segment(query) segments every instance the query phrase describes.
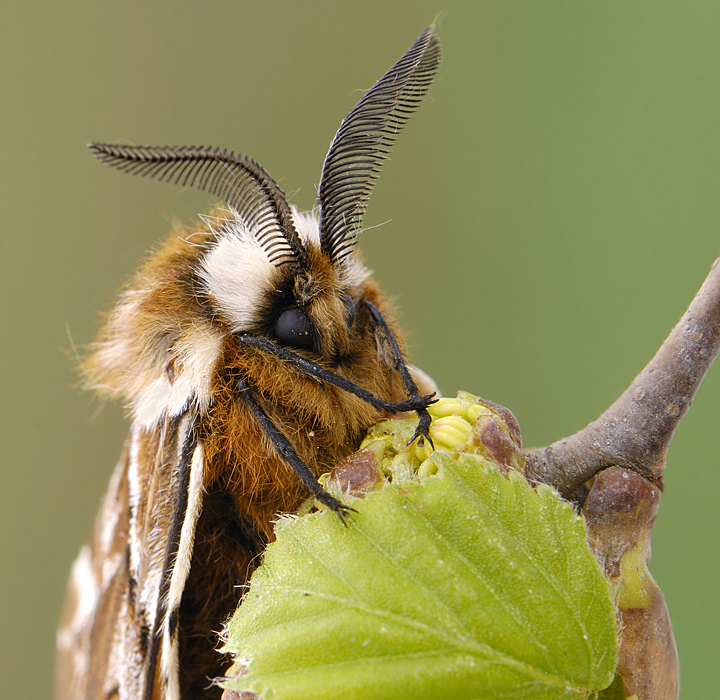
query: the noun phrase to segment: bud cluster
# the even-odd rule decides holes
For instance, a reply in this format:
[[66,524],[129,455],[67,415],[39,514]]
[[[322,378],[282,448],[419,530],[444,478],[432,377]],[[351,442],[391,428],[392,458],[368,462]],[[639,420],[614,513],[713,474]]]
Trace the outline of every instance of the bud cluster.
[[428,408],[432,421],[429,431],[432,444],[426,440],[412,440],[418,421],[416,416],[390,419],[377,424],[369,433],[357,451],[334,468],[332,473],[321,480],[331,489],[338,488],[341,493],[358,496],[381,487],[387,481],[417,480],[434,474],[439,470],[434,456],[440,452],[457,458],[460,454],[474,456],[481,460],[490,461],[502,470],[521,470],[524,462],[519,427],[514,415],[506,408],[461,391],[455,398],[442,398]]

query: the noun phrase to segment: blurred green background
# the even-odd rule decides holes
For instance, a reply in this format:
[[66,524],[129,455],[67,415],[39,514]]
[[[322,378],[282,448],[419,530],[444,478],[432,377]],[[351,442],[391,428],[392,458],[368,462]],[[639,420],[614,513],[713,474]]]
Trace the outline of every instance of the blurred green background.
[[[189,2],[5,2],[0,10],[2,199],[3,361],[1,522],[1,697],[43,698],[51,696],[54,631],[71,562],[88,533],[127,429],[120,406],[100,404],[78,389],[72,347],[92,340],[101,311],[174,217],[187,221],[209,204],[207,196],[121,175],[96,163],[83,146],[91,140],[226,146],[258,159],[303,209],[312,206],[322,158],[340,120],[365,90],[398,58],[439,11],[445,58],[430,99],[410,122],[377,186],[365,223],[391,222],[365,233],[360,246],[383,287],[398,300],[416,360],[449,395],[461,387],[511,407],[521,421],[526,445],[546,444],[583,427],[609,405],[648,361],[691,299],[720,250],[720,2],[537,0],[358,2],[223,1]],[[681,655],[683,699],[716,697],[720,671],[719,469],[720,367],[711,371],[671,448],[651,567],[667,597]]]

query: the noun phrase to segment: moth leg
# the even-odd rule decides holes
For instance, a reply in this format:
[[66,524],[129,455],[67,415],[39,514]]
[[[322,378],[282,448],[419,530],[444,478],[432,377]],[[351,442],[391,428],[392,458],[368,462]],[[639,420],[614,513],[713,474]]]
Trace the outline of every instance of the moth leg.
[[298,455],[286,437],[267,416],[254,397],[252,388],[242,379],[238,379],[238,391],[248,406],[252,410],[280,456],[291,466],[302,482],[319,502],[330,508],[345,525],[348,512],[355,512],[355,509],[348,506],[326,492],[317,480],[309,468]]
[[357,384],[334,373],[305,358],[277,345],[268,339],[244,334],[238,334],[234,337],[241,343],[259,348],[275,356],[290,362],[304,373],[336,386],[356,396],[376,408],[389,413],[408,411],[420,411],[435,402],[434,394],[419,395],[415,388],[415,394],[404,400],[395,402],[383,400]]
[[[419,397],[418,388],[409,371],[407,365],[394,336],[385,319],[377,307],[369,301],[364,301],[370,311],[377,328],[381,330],[390,347],[394,361],[394,367],[399,373],[406,391],[411,397]],[[431,419],[426,407],[415,409],[419,420],[418,425],[408,445],[417,439],[427,440],[430,445],[434,450],[434,444],[429,434]]]

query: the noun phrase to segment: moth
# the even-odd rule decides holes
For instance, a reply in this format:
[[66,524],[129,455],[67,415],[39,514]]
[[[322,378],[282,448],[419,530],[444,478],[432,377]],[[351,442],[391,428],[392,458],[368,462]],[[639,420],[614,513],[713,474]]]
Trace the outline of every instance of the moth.
[[367,428],[390,413],[415,410],[419,418],[415,439],[428,439],[428,410],[435,388],[430,378],[406,363],[404,344],[388,305],[354,247],[382,163],[403,126],[426,94],[440,61],[440,45],[431,25],[348,114],[331,143],[322,168],[316,211],[302,214],[289,205],[279,185],[253,160],[223,149],[202,147],[137,147],[94,143],[88,147],[99,160],[124,172],[206,191],[223,203],[188,230],[176,231],[143,265],[108,316],[83,369],[93,389],[124,402],[132,417],[132,428],[98,515],[92,540],[81,551],[73,566],[59,637],[58,699],[180,700],[220,697],[221,689],[213,683],[230,665],[218,651],[218,633],[241,599],[244,585],[272,535],[272,524],[278,513],[295,511],[310,495],[343,518],[352,517],[347,506],[324,491],[316,478],[357,448]]

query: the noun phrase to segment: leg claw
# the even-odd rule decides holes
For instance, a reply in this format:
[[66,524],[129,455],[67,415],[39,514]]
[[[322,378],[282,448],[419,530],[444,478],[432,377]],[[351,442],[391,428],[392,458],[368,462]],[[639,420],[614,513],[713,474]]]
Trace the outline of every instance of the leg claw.
[[357,510],[343,503],[338,499],[323,491],[322,493],[316,495],[316,499],[322,504],[334,512],[340,519],[343,525],[347,526],[347,519],[350,513],[356,513]]
[[431,418],[426,409],[419,409],[417,412],[419,419],[418,425],[412,437],[408,443],[408,446],[412,444],[415,440],[427,441],[433,450],[435,449],[433,441],[429,434],[429,429],[431,422]]

